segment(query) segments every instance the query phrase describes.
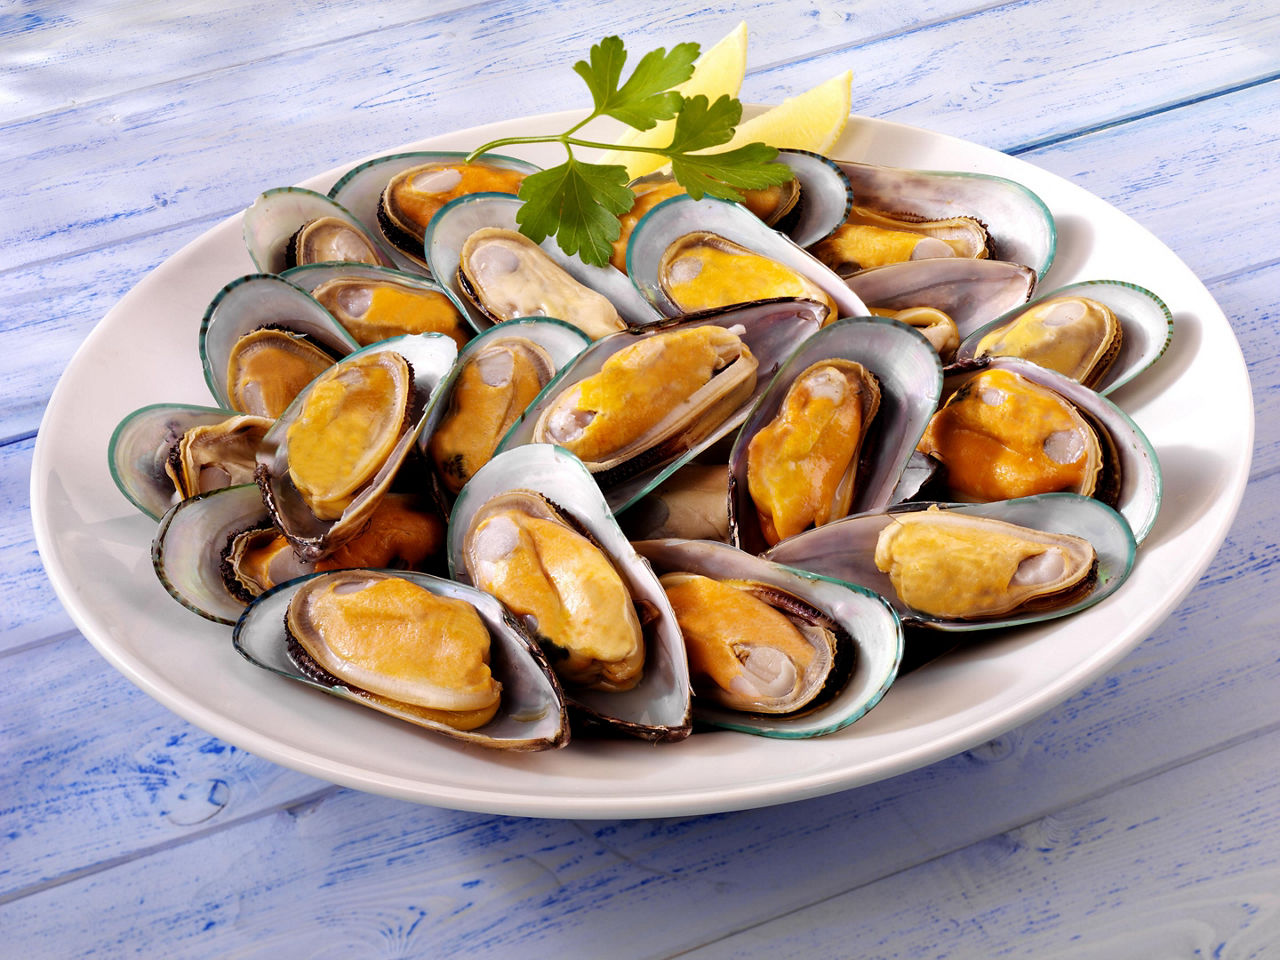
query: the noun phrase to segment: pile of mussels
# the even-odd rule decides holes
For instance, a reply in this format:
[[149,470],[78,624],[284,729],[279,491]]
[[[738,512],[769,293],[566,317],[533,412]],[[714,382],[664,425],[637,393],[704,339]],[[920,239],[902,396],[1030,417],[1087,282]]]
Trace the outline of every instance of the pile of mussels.
[[418,152],[380,158],[350,171],[326,196],[296,187],[266,191],[244,215],[244,238],[259,273],[233,280],[208,305],[198,349],[216,406],[151,405],[126,417],[110,441],[112,475],[131,502],[160,521],[152,558],[164,588],[195,613],[234,626],[234,645],[252,663],[446,735],[506,750],[561,747],[574,732],[612,730],[660,742],[683,739],[697,722],[781,738],[823,735],[850,724],[879,701],[901,665],[904,624],[941,630],[989,629],[1065,615],[1098,601],[1122,584],[1160,505],[1160,470],[1148,440],[1105,395],[1159,357],[1171,336],[1170,312],[1152,293],[1122,281],[1091,280],[1031,298],[1054,256],[1055,224],[1041,200],[1020,185],[994,177],[897,169],[784,152],[797,177],[740,205],[690,198],[663,176],[641,179],[611,266],[593,267],[516,232],[519,181],[536,167],[506,158]]

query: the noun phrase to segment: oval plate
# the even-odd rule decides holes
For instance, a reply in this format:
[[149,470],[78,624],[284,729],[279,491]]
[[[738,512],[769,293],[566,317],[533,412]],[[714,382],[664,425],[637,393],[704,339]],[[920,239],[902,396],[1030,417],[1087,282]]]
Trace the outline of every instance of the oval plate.
[[[195,344],[200,318],[211,297],[229,280],[253,269],[240,238],[240,215],[225,221],[171,257],[130,292],[87,337],[54,390],[37,440],[32,471],[32,510],[37,543],[54,587],[77,626],[108,661],[153,698],[218,737],[289,767],[355,788],[441,806],[525,816],[596,818],[676,816],[756,807],[830,793],[899,774],[968,749],[1040,714],[1107,670],[1151,632],[1189,591],[1221,545],[1242,497],[1252,450],[1253,412],[1245,365],[1229,324],[1205,288],[1171,251],[1128,217],[1082,189],[1024,162],[964,141],[893,123],[854,117],[837,148],[837,156],[891,165],[984,172],[1019,180],[1042,197],[1060,222],[1089,224],[1061,235],[1058,261],[1044,281],[1045,290],[1087,277],[1113,276],[1159,291],[1173,312],[1179,334],[1162,362],[1112,396],[1154,443],[1166,473],[1166,508],[1142,548],[1129,582],[1107,601],[1069,619],[986,637],[900,678],[872,712],[836,735],[809,741],[782,741],[731,732],[701,733],[672,746],[584,739],[550,755],[496,757],[472,747],[432,741],[370,711],[334,710],[342,704],[246,664],[233,649],[229,629],[202,620],[173,601],[150,571],[149,547],[156,526],[122,497],[109,477],[106,450],[113,428],[128,411],[159,401],[209,403]],[[400,149],[466,149],[492,138],[566,128],[581,114],[565,113],[517,120],[442,136]],[[314,189],[327,189],[351,165],[305,182]],[[554,153],[528,150],[527,160],[558,163]],[[139,338],[150,341],[148,351],[119,349]],[[1196,384],[1218,383],[1209,403]]]

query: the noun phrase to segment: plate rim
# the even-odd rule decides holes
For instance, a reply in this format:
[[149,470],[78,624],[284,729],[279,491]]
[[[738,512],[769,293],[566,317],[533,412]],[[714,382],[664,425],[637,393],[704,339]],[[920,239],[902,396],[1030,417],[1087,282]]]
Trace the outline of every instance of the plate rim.
[[[267,736],[229,714],[211,709],[166,681],[151,665],[127,654],[92,609],[82,605],[53,536],[42,480],[52,471],[50,430],[68,401],[75,375],[135,299],[143,299],[167,265],[208,241],[209,235],[243,216],[240,211],[213,224],[148,272],[89,332],[61,374],[43,413],[34,448],[30,478],[30,509],[38,552],[55,593],[78,630],[111,665],[147,695],[203,730],[285,767],[341,785],[406,800],[467,811],[536,817],[597,819],[695,815],[755,808],[821,796],[884,780],[955,755],[1036,718],[1072,695],[1126,656],[1181,604],[1218,552],[1238,512],[1249,477],[1256,423],[1244,356],[1227,319],[1199,277],[1151,232],[1113,205],[1050,171],[1034,168],[1060,188],[1085,194],[1129,222],[1178,263],[1217,312],[1231,337],[1249,408],[1242,460],[1232,461],[1226,484],[1215,490],[1211,546],[1192,565],[1180,569],[1164,600],[1130,622],[1127,636],[1085,658],[1028,697],[943,735],[868,764],[822,768],[801,777],[623,795],[545,792],[541,795],[432,782],[356,767]],[[966,154],[975,151],[984,166],[1035,165],[973,142],[912,125],[853,114],[849,123],[960,146]],[[493,132],[581,117],[582,111],[572,110],[531,115],[443,133],[370,156],[431,147],[436,141],[466,137],[476,144],[491,138]],[[366,157],[302,180],[302,186],[331,183]],[[824,741],[785,741],[793,750]],[[749,737],[745,734],[716,732],[698,737]],[[752,103],[748,114],[765,108]],[[661,750],[681,750],[679,743]]]

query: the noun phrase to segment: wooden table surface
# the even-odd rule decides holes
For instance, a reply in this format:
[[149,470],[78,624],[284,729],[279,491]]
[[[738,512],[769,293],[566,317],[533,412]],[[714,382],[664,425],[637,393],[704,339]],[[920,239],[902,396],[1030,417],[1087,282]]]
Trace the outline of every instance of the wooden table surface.
[[[1273,5],[1173,0],[1140,11],[1106,0],[840,2],[744,1],[674,12],[609,0],[518,0],[300,4],[33,0],[0,8],[0,344],[0,503],[0,923],[8,957],[508,957],[1262,957],[1280,947],[1280,712],[1276,593],[1280,500],[1280,360],[1274,333],[1280,262],[1273,239],[1280,212],[1280,11]],[[403,142],[472,125],[583,105],[583,89],[568,67],[605,34],[619,33],[633,51],[690,40],[711,44],[744,19],[752,31],[744,100],[771,104],[853,67],[855,112],[941,131],[1004,151],[1072,180],[1136,219],[1177,252],[1223,307],[1248,364],[1258,420],[1252,470],[1237,520],[1201,582],[1159,628],[1106,674],[1032,721],[961,755],[856,790],[759,810],[656,820],[572,821],[454,812],[352,791],[278,766],[197,729],[132,687],[74,628],[46,578],[34,543],[27,487],[40,416],[67,361],[107,310],[154,267],[261,192]]]

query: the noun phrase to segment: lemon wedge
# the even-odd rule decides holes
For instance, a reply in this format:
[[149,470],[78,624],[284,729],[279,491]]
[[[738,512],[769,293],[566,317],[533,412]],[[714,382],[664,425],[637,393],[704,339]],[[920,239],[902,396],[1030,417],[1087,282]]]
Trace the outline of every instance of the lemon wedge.
[[[747,25],[745,20],[712,47],[701,54],[689,79],[675,89],[683,96],[690,97],[701,94],[713,102],[722,95],[737,96],[745,74],[747,43]],[[603,164],[620,164],[626,166],[629,180],[644,175],[662,167],[666,161],[662,156],[612,150],[605,153],[597,162]],[[640,146],[647,147],[664,146],[670,143],[675,120],[659,121],[655,127],[642,131],[630,127],[616,142],[619,146]]]
[[843,133],[851,108],[852,70],[847,71],[756,116],[739,124],[732,139],[725,145],[714,148],[714,152],[726,151],[756,141],[781,149],[799,149],[828,155]]

